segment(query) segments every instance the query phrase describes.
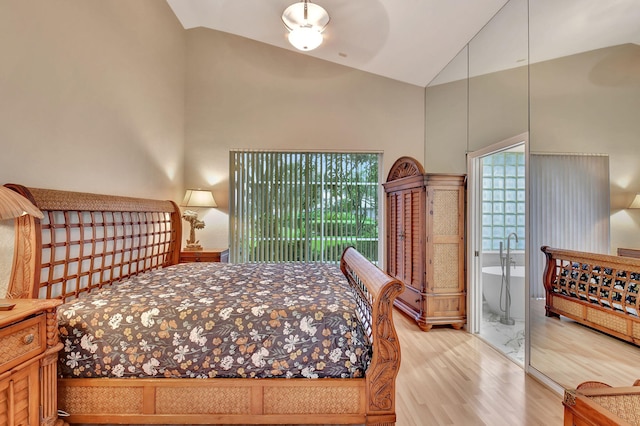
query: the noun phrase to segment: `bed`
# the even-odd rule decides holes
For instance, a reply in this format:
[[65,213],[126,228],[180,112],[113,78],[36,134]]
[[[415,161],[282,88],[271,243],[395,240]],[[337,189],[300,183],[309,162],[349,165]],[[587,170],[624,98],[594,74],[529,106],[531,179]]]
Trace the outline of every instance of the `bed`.
[[546,257],[546,263],[544,275],[544,284],[546,297],[545,314],[549,317],[565,316],[587,326],[637,345],[640,344],[640,259],[624,256],[615,256],[559,249],[545,246],[541,248]]
[[[28,198],[45,214],[42,221],[26,215],[16,220],[16,252],[9,294],[15,298],[59,298],[66,301],[58,311],[59,328],[64,347],[59,356],[58,408],[69,413],[69,423],[162,424],[364,424],[391,425],[395,423],[395,380],[400,364],[400,348],[392,317],[393,300],[402,290],[402,283],[388,276],[351,247],[344,250],[339,267],[303,272],[292,264],[247,265],[249,271],[232,264],[178,264],[181,237],[180,210],[174,202],[33,188],[8,183],[8,187]],[[216,277],[230,284],[232,304],[216,297],[225,292]],[[166,334],[174,347],[164,352],[154,346]],[[120,329],[129,343],[117,343],[110,330]],[[88,364],[91,354],[100,353],[102,364]],[[338,291],[324,291],[333,280],[344,288]],[[329,315],[334,310],[347,320],[344,324]],[[300,340],[308,340],[317,345],[303,350]],[[284,326],[284,334],[276,338],[275,326]],[[235,326],[255,333],[243,337]],[[222,346],[232,347],[232,355],[224,355]],[[153,329],[152,334],[143,336],[139,328]],[[284,287],[271,288],[277,280],[285,281]],[[87,334],[80,334],[92,325],[98,327]],[[100,310],[80,312],[89,305]],[[155,300],[145,292],[155,288]],[[118,295],[123,306],[117,305],[113,295]],[[177,315],[178,320],[171,319],[168,310]],[[329,367],[330,359],[341,367]],[[300,286],[299,295],[291,292]]]
[[637,379],[633,386],[621,387],[612,387],[605,383],[590,381],[579,384],[576,389],[565,389],[563,402],[564,410],[564,425],[598,426],[628,426],[640,424],[640,390]]

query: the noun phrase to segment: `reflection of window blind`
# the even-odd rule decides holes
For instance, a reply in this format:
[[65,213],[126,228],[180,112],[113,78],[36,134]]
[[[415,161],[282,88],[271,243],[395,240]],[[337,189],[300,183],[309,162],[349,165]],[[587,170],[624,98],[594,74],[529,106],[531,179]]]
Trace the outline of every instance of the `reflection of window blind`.
[[540,250],[541,246],[546,245],[556,248],[608,254],[610,239],[609,235],[610,207],[609,156],[603,155],[579,154],[538,154],[530,153],[530,216],[532,252],[530,256],[530,280],[532,297],[544,297],[544,288],[542,282],[544,267],[544,256]]
[[379,154],[363,153],[331,153],[252,151],[231,151],[230,156],[230,256],[232,262],[262,262],[311,261],[338,262],[346,246],[354,246],[366,257],[375,262],[378,258],[378,230]]

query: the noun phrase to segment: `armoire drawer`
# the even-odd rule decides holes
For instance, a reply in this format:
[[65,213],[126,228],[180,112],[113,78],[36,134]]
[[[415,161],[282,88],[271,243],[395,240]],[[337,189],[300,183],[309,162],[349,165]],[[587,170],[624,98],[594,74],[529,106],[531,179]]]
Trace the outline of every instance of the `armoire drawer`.
[[466,294],[464,293],[455,293],[457,294],[439,295],[426,294],[427,316],[436,318],[447,317],[453,318],[465,316]]
[[417,312],[421,312],[423,310],[423,306],[422,297],[420,291],[411,286],[405,285],[405,289],[402,294],[397,297],[397,299],[401,299],[405,304],[409,306]]

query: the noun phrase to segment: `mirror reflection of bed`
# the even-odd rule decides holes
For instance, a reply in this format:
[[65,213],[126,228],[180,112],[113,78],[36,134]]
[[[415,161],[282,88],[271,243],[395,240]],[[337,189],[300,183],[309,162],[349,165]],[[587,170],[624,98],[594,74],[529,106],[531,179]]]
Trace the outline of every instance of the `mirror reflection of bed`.
[[[640,13],[640,3],[634,0],[625,0],[613,3],[594,0],[569,0],[560,2],[551,0],[511,1],[460,53],[427,88],[427,142],[430,148],[441,141],[462,146],[470,153],[522,132],[529,133],[529,154],[553,154],[602,155],[608,159],[608,201],[604,202],[609,222],[610,235],[601,253],[616,254],[618,248],[640,249],[640,209],[628,209],[640,187],[640,152],[638,146],[640,99],[640,27],[636,24]],[[559,387],[574,387],[581,382],[598,379],[615,386],[627,386],[638,374],[636,366],[640,364],[640,349],[634,345],[586,327],[564,317],[548,318],[544,316],[544,297],[531,294],[526,303],[529,309],[528,364],[524,368]],[[455,164],[454,154],[448,151],[435,161],[425,160],[425,167],[435,170],[442,164]],[[530,205],[528,209],[537,208],[549,227],[560,222],[546,205]],[[548,241],[541,241],[537,246],[527,241],[528,256],[541,256],[540,245],[553,245]],[[570,217],[578,218],[589,213],[588,209],[575,209]],[[586,245],[558,247],[582,251],[592,251]],[[525,50],[518,49],[521,31],[525,28]],[[478,75],[486,75],[491,84],[484,85]],[[530,277],[535,272],[542,274],[541,268],[527,271]],[[559,225],[554,232],[562,233],[564,229]],[[491,68],[499,71],[489,75]]]
[[[531,151],[545,153],[577,153],[606,154],[609,159],[609,205],[610,237],[601,253],[616,255],[618,247],[636,248],[640,246],[640,211],[628,208],[635,195],[640,191],[640,152],[637,148],[640,125],[637,112],[640,107],[640,74],[636,71],[640,60],[640,28],[636,24],[640,11],[639,2],[623,1],[613,5],[594,1],[575,0],[563,2],[537,0],[530,3],[530,113]],[[531,299],[530,308],[530,365],[564,387],[571,388],[584,381],[597,380],[616,386],[628,386],[639,374],[637,368],[640,363],[640,348],[633,344],[577,323],[565,317],[555,318],[544,317],[544,300]],[[590,252],[588,247],[581,245],[561,248]],[[577,210],[574,214],[577,219],[588,212]],[[558,50],[551,57],[547,50],[551,46]],[[575,45],[577,40],[586,43],[582,49]],[[547,223],[554,223],[554,217],[547,216]],[[540,247],[531,247],[531,252],[539,252]],[[584,22],[593,22],[585,27]]]
[[[544,277],[545,297],[532,303],[532,328],[536,334],[531,337],[536,339],[535,356],[542,361],[545,371],[551,371],[566,388],[572,388],[571,382],[576,374],[592,374],[592,380],[610,383],[614,386],[626,386],[629,378],[638,374],[633,361],[637,359],[640,340],[640,318],[637,310],[640,292],[640,262],[636,257],[616,256],[559,249],[544,246],[541,251],[545,254],[546,261]],[[574,368],[566,371],[563,354],[569,356],[575,350],[575,355],[571,356]]]

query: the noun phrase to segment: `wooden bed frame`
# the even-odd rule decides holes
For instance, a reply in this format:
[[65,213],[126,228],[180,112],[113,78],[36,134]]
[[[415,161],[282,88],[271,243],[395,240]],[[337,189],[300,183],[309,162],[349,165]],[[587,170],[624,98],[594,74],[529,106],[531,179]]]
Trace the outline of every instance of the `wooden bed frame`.
[[[373,346],[371,361],[364,378],[332,379],[173,379],[166,378],[132,379],[99,378],[93,379],[58,379],[58,408],[71,414],[66,420],[72,423],[152,424],[349,424],[395,425],[395,381],[400,365],[400,348],[392,317],[393,300],[403,290],[403,284],[387,275],[352,248],[347,248],[341,258],[341,268],[357,296],[358,310]],[[16,248],[8,298],[58,298],[66,300],[126,277],[178,262],[181,237],[180,210],[174,202],[31,188],[13,184],[7,186],[26,197],[45,214],[42,220],[24,216],[16,220]]]
[[[544,282],[546,297],[546,316],[555,317],[562,315],[592,328],[640,346],[640,317],[629,310],[640,314],[640,259],[629,257],[598,254],[552,248],[544,245],[541,249],[547,258],[544,275]],[[617,309],[611,307],[616,305]]]
[[581,384],[575,389],[565,389],[563,402],[564,410],[564,425],[594,426],[628,426],[637,425],[640,411],[640,388],[636,380],[633,386],[623,387],[612,387],[604,383],[594,382],[586,382]]

